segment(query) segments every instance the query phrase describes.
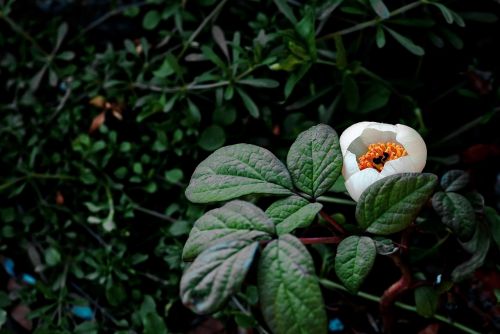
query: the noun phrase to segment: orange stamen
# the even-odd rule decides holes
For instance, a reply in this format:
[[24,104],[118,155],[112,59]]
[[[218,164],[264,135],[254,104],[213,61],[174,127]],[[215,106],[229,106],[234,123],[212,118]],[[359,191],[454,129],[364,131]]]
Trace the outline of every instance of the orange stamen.
[[358,165],[361,170],[368,168],[375,168],[379,173],[383,168],[386,161],[394,160],[407,155],[406,151],[402,145],[391,142],[381,143],[370,144],[366,153],[358,158]]

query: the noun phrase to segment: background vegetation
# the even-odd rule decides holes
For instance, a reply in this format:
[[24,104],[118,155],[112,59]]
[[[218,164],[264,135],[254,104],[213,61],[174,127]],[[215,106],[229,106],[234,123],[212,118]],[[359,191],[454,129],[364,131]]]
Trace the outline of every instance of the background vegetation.
[[[178,295],[182,247],[193,222],[206,208],[186,202],[183,191],[195,166],[211,152],[225,144],[247,142],[269,147],[282,159],[295,136],[315,123],[328,123],[339,132],[354,122],[368,120],[411,125],[425,137],[429,151],[428,171],[440,173],[453,167],[470,170],[474,186],[484,194],[487,204],[499,209],[498,155],[499,65],[499,1],[380,1],[373,0],[269,1],[220,0],[166,1],[22,1],[0,0],[0,259],[5,270],[0,273],[0,323],[3,332],[70,333],[158,333],[202,330],[207,318],[196,316],[181,305]],[[230,331],[238,325],[252,327],[254,319],[232,307],[218,315]],[[485,328],[492,329],[500,323],[498,315],[492,314]],[[249,304],[257,302],[250,286],[246,294]],[[470,323],[479,330],[483,324],[480,315]],[[342,205],[332,205],[332,210],[342,216]],[[488,267],[499,272],[494,262]]]

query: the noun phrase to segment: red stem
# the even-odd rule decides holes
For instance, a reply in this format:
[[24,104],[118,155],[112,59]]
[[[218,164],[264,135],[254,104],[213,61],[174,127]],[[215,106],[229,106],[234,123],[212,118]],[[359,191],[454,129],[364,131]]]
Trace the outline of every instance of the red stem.
[[336,231],[342,234],[346,234],[346,232],[342,226],[338,223],[322,210],[320,212],[321,217],[335,228]]
[[300,241],[304,244],[339,244],[342,239],[338,237],[316,237],[314,238],[299,238]]
[[[396,253],[390,256],[394,263],[399,269],[401,272],[401,278],[386,289],[380,301],[380,310],[383,322],[384,333],[392,333],[393,316],[391,312],[391,309],[396,300],[405,292],[409,289],[412,284],[412,276],[409,268],[402,260],[400,254]],[[401,254],[407,254],[408,245],[409,228],[403,232],[401,240]]]

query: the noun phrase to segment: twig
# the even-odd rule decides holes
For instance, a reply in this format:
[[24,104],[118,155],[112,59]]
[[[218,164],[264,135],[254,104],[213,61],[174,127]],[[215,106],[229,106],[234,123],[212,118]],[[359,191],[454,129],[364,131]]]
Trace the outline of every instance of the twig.
[[[374,19],[360,23],[354,26],[328,34],[317,39],[317,41],[321,41],[335,38],[335,36],[344,35],[352,33],[369,27],[374,26],[384,20],[380,18],[376,18]],[[419,0],[401,7],[391,12],[390,12],[389,16],[386,20],[395,16],[399,15],[417,7],[428,2],[425,0]]]
[[302,244],[338,244],[343,239],[339,237],[316,237],[314,238],[299,238]]
[[343,235],[347,233],[346,232],[344,228],[327,214],[322,210],[320,212],[320,216],[326,221],[334,227],[337,231]]
[[316,200],[320,202],[332,203],[339,204],[350,205],[355,206],[356,204],[357,203],[351,200],[338,198],[327,196],[321,196],[316,199]]
[[[442,315],[436,314],[433,317],[438,320],[455,328],[465,333],[472,334],[480,334],[480,333],[460,323],[455,322]],[[323,279],[319,279],[319,283],[326,288],[332,290],[341,290],[347,292],[349,291],[342,285],[338,283],[329,280]],[[379,303],[381,299],[380,297],[364,292],[360,291],[355,295],[367,300]],[[417,313],[416,307],[406,304],[397,301],[394,305],[398,308]]]

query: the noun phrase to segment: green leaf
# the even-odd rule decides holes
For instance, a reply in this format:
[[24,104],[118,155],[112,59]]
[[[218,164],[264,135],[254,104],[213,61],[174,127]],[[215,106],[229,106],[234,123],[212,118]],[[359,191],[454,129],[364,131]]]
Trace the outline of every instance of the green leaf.
[[236,90],[240,96],[243,102],[243,103],[249,112],[252,117],[257,118],[258,118],[260,114],[258,106],[255,103],[248,94],[244,91],[238,88],[236,88]]
[[143,28],[147,30],[151,30],[157,27],[161,19],[160,13],[156,10],[151,10],[146,13],[146,14],[143,19]]
[[293,187],[290,175],[284,164],[266,149],[250,144],[237,144],[221,148],[213,153],[198,165],[193,174],[186,192],[186,197],[191,201],[197,203],[207,203],[227,200],[250,194],[262,194],[289,195]]
[[345,75],[343,79],[343,94],[346,102],[346,106],[349,111],[354,111],[358,108],[360,101],[360,97],[358,85],[352,75]]
[[318,203],[311,203],[305,199],[295,195],[289,197],[275,202],[269,206],[265,213],[273,220],[276,227],[276,231],[278,235],[286,234],[291,232],[297,228],[301,228],[309,226],[316,216],[316,215],[322,208],[322,204]]
[[482,224],[478,224],[474,233],[472,239],[466,242],[462,243],[462,247],[473,256],[470,259],[456,267],[451,274],[452,280],[455,282],[459,282],[465,279],[470,277],[475,271],[477,269],[483,265],[485,259],[489,249],[490,245],[490,239],[489,230]]
[[377,26],[376,35],[376,44],[378,48],[382,48],[385,46],[386,42],[385,34],[383,29],[379,26]]
[[217,125],[211,125],[204,130],[201,134],[198,143],[201,148],[207,151],[213,151],[221,147],[225,142],[226,138],[225,134],[224,129]]
[[381,19],[386,19],[390,17],[390,13],[388,9],[382,0],[370,0],[370,4],[373,9]]
[[413,41],[406,37],[389,28],[385,27],[384,27],[400,44],[410,52],[415,55],[420,56],[424,56],[425,52],[423,48],[415,44]]
[[167,329],[164,321],[161,316],[160,316],[155,312],[156,313],[151,312],[146,315],[143,321],[144,329],[144,334],[167,334]]
[[440,182],[441,186],[445,191],[450,192],[461,190],[469,183],[469,174],[462,170],[450,170],[443,175]]
[[61,255],[59,251],[56,249],[52,247],[46,249],[44,255],[45,261],[48,266],[54,266],[60,263],[61,259]]
[[207,249],[199,255],[193,263],[184,273],[181,279],[180,288],[180,292],[183,303],[195,312],[199,314],[206,314],[215,312],[223,306],[231,295],[238,292],[245,277],[251,265],[259,244],[255,242],[247,240],[235,240],[217,244]]
[[334,37],[336,49],[336,57],[337,65],[339,69],[344,69],[348,64],[347,58],[347,54],[343,43],[342,36],[340,35],[335,35]]
[[356,293],[366,277],[371,270],[374,263],[377,252],[374,241],[370,237],[350,236],[345,239],[338,245],[337,252],[335,259],[335,272],[339,278],[349,291]]
[[363,192],[356,207],[356,218],[360,226],[366,229],[367,232],[383,235],[395,233],[404,229],[414,221],[422,207],[423,207],[432,193],[437,183],[437,175],[426,173],[403,173],[386,177],[374,183]]
[[460,14],[464,20],[472,21],[484,23],[494,23],[498,21],[498,17],[496,14],[487,12],[465,12]]
[[441,12],[443,16],[448,24],[452,24],[454,20],[453,14],[452,13],[446,6],[440,3],[433,2],[429,2],[429,4],[433,5],[438,8]]
[[261,309],[265,320],[274,334],[301,334],[306,333],[327,334],[327,322],[323,299],[318,283],[318,279],[314,272],[313,260],[307,250],[298,239],[290,235],[284,235],[268,244],[262,253],[258,266],[258,284]]
[[287,19],[293,24],[297,24],[297,20],[294,15],[292,9],[288,6],[287,1],[288,0],[274,0],[274,2],[278,8],[281,13],[284,14]]
[[434,288],[427,286],[420,286],[415,289],[414,292],[415,303],[418,314],[424,317],[430,318],[435,314],[438,304],[438,295]]
[[269,239],[271,234],[274,234],[274,225],[271,219],[259,208],[248,202],[236,200],[230,202],[219,208],[211,210],[206,213],[195,222],[188,239],[184,247],[182,256],[185,261],[189,261],[196,257],[202,251],[216,243],[225,242],[238,239],[255,240]]
[[288,79],[285,85],[284,92],[285,98],[288,98],[293,91],[296,85],[309,70],[311,67],[311,63],[307,63],[302,65],[299,69],[291,74]]
[[491,207],[485,207],[484,209],[484,213],[487,221],[488,221],[491,233],[491,235],[497,246],[500,250],[500,216],[496,211],[496,210]]
[[361,102],[356,112],[361,113],[368,113],[377,110],[386,106],[389,101],[391,94],[391,90],[386,87],[382,85],[372,84],[368,89],[361,99]]
[[305,15],[298,23],[295,27],[297,32],[307,45],[308,55],[315,61],[317,54],[315,32],[315,13],[311,6],[306,6]]
[[315,198],[327,191],[335,183],[341,172],[343,159],[337,134],[330,126],[323,124],[319,124],[308,129],[300,134],[290,148],[287,157],[287,164],[296,187]]
[[476,224],[474,209],[468,200],[463,196],[459,194],[451,192],[448,193],[444,192],[436,192],[432,199],[432,205],[441,218],[442,222],[452,230],[463,241],[469,240],[473,235]]
[[243,79],[238,81],[239,84],[249,85],[250,86],[262,88],[275,88],[279,86],[279,82],[275,80],[263,78],[250,78],[246,79]]

